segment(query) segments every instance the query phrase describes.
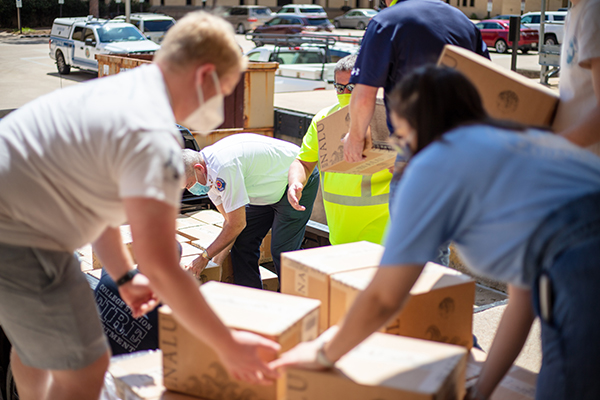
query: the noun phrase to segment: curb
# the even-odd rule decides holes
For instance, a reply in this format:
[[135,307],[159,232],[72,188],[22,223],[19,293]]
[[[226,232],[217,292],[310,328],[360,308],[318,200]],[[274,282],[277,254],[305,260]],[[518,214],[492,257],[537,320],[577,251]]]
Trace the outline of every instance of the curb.
[[47,34],[27,34],[25,35],[19,35],[19,38],[39,38],[48,37],[51,35]]

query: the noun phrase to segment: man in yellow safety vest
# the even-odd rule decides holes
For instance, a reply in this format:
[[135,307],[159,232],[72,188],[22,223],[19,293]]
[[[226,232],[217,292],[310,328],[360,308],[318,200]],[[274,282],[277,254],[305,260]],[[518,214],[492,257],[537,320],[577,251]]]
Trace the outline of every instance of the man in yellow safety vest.
[[[358,175],[338,173],[320,172],[321,187],[327,221],[329,227],[331,244],[349,243],[364,240],[379,244],[383,243],[383,235],[389,219],[389,193],[392,174],[387,169],[371,175]],[[352,55],[342,58],[337,62],[334,74],[338,103],[322,110],[315,115],[305,136],[299,154],[290,167],[288,175],[288,200],[297,211],[305,209],[299,203],[304,185],[318,162],[318,149],[317,122],[334,112],[348,105],[354,84],[349,84],[352,69],[357,57]]]

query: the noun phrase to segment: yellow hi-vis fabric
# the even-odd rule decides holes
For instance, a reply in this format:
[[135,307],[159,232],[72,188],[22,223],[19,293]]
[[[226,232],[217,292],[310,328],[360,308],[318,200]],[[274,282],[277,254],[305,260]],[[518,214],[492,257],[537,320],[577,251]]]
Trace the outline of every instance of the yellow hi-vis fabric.
[[[358,175],[338,173],[320,172],[321,184],[325,211],[330,233],[329,241],[333,244],[338,244],[354,242],[364,240],[375,243],[382,244],[384,234],[389,218],[389,192],[392,175],[387,169],[371,175]],[[325,108],[315,115],[305,136],[297,159],[307,162],[318,162],[318,139],[316,123],[341,107],[337,104],[332,107]]]

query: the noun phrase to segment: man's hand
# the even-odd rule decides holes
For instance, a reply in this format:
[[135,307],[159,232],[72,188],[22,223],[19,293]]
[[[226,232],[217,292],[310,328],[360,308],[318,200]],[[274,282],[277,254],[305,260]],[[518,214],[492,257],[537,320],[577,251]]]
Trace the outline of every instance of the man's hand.
[[189,265],[185,266],[185,269],[191,272],[194,277],[199,278],[201,274],[208,264],[208,260],[201,256],[199,256],[193,260],[191,265]]
[[236,379],[255,384],[261,384],[266,385],[271,384],[274,379],[279,378],[277,372],[270,368],[266,362],[274,359],[281,348],[279,344],[263,337],[249,332],[237,331],[231,331],[234,342],[234,345],[223,349],[219,356],[226,368],[232,375]]
[[366,157],[362,154],[365,146],[365,139],[358,139],[348,133],[342,140],[344,147],[344,157],[345,161],[352,163],[360,162]]
[[284,367],[294,366],[306,369],[317,370],[324,370],[325,368],[317,362],[317,353],[322,343],[319,341],[310,341],[308,342],[302,342],[290,350],[283,354],[282,354],[280,358],[269,363],[269,367],[274,370]]
[[132,280],[119,287],[119,293],[121,297],[130,308],[134,318],[138,318],[153,310],[158,305],[159,301],[149,286],[150,283],[147,277],[140,273],[139,273],[134,276]]
[[288,188],[287,194],[290,205],[296,210],[301,211],[305,211],[306,208],[299,203],[302,196],[303,187],[302,183],[298,182],[293,182]]

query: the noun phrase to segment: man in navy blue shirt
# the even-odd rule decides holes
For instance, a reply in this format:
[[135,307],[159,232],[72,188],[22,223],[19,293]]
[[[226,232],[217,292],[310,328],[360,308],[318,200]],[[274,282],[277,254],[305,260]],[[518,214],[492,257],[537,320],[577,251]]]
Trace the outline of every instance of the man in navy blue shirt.
[[[386,97],[403,76],[415,68],[430,63],[436,63],[445,44],[453,44],[473,51],[488,58],[489,54],[478,29],[461,11],[440,0],[385,0],[388,7],[382,11],[370,21],[354,68],[350,82],[356,84],[354,89],[350,106],[351,121],[349,134],[344,145],[344,154],[347,162],[361,162],[367,128],[373,115],[377,91],[380,86],[384,88]],[[388,116],[388,124],[391,132],[391,125]]]

